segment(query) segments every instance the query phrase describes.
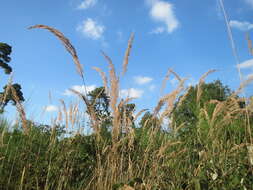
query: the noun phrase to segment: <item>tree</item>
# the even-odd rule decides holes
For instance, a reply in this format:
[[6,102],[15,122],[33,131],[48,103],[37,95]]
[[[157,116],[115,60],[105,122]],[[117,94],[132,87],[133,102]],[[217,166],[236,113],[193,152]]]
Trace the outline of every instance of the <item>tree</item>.
[[[2,92],[0,92],[0,110],[1,114],[4,110],[4,107],[10,102],[12,102],[14,106],[18,102],[22,102],[25,100],[23,96],[23,94],[21,90],[22,89],[20,84],[16,83],[14,84],[10,84],[6,85],[3,87],[4,91]],[[12,72],[12,68],[7,64],[11,61],[10,55],[12,51],[12,47],[5,43],[0,43],[0,67],[4,68],[5,74],[9,74]]]
[[6,74],[10,74],[12,72],[12,68],[6,63],[9,63],[11,60],[10,55],[12,51],[11,45],[10,47],[8,44],[4,43],[0,43],[0,68],[1,66],[4,70]]
[[136,106],[134,103],[128,103],[130,104],[126,104],[119,107],[120,117],[120,121],[121,127],[125,127],[126,128],[130,126],[133,127],[134,125],[134,116],[133,116]]
[[100,131],[101,135],[107,138],[108,137],[110,137],[109,127],[111,126],[112,120],[111,114],[109,110],[109,108],[110,100],[105,91],[105,88],[103,87],[99,87],[90,92],[88,94],[89,105],[91,105],[95,111],[96,117],[100,122]]
[[160,125],[159,119],[152,114],[148,111],[143,115],[144,116],[140,119],[142,120],[139,122],[140,127],[143,128],[155,128],[160,127],[158,128],[162,127]]
[[[92,106],[94,111],[95,111],[96,117],[100,122],[100,132],[108,137],[109,134],[111,129],[112,123],[112,115],[110,111],[109,104],[110,106],[110,97],[106,94],[105,89],[104,87],[99,87],[88,93],[88,97],[89,105],[91,105]],[[134,124],[134,118],[133,114],[135,110],[135,104],[131,103],[123,105],[122,105],[118,107],[120,113],[119,115],[121,128],[125,125],[129,125],[133,126]]]
[[92,105],[98,119],[102,120],[106,119],[110,116],[109,107],[110,100],[105,91],[105,88],[103,87],[99,87],[88,93],[88,97],[90,104],[91,105]]
[[226,86],[223,85],[220,80],[216,80],[216,81],[209,83],[204,83],[201,88],[202,92],[199,102],[197,102],[197,86],[193,87],[190,88],[187,95],[183,101],[179,106],[180,99],[184,97],[182,96],[180,97],[178,101],[177,101],[174,109],[172,113],[173,123],[174,125],[179,126],[184,123],[184,124],[188,126],[195,126],[198,120],[199,111],[204,105],[206,103],[211,100],[225,101],[231,94],[231,90]]

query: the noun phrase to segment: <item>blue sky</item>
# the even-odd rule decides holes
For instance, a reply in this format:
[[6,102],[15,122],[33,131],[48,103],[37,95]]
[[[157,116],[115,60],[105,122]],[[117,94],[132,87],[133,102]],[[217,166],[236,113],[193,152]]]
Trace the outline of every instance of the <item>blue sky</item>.
[[[82,91],[82,82],[77,74],[71,58],[62,45],[54,36],[46,31],[37,29],[27,31],[28,27],[37,24],[44,24],[55,28],[63,32],[71,41],[76,48],[81,62],[84,67],[85,80],[89,90],[103,84],[97,72],[91,68],[96,66],[107,72],[109,67],[99,51],[104,51],[110,56],[118,71],[120,72],[127,43],[131,32],[135,32],[135,38],[129,62],[128,72],[121,82],[122,94],[139,97],[141,99],[134,101],[139,105],[139,109],[154,107],[158,99],[162,81],[169,67],[181,76],[189,78],[188,85],[196,83],[201,75],[210,69],[217,69],[218,71],[208,77],[208,82],[218,78],[235,90],[239,85],[239,79],[235,62],[226,31],[225,23],[217,0],[196,0],[192,1],[186,0],[106,0],[46,0],[40,1],[28,0],[24,1],[16,0],[2,1],[0,14],[1,20],[0,41],[10,44],[13,48],[11,65],[14,71],[14,81],[22,84],[24,95],[27,100],[26,107],[29,116],[37,119],[43,108],[47,106],[48,115],[53,114],[59,104],[59,99],[70,100],[73,96],[66,90],[71,87]],[[248,52],[245,36],[246,31],[253,29],[253,0],[224,0],[229,17],[241,64],[241,68],[245,79],[251,76],[253,66],[253,62]],[[171,78],[166,91],[172,90],[175,80]],[[12,115],[14,109],[9,105],[7,114]],[[2,86],[6,83],[7,78],[2,76]],[[52,96],[52,101],[48,100],[50,91]],[[247,93],[253,92],[248,88]]]

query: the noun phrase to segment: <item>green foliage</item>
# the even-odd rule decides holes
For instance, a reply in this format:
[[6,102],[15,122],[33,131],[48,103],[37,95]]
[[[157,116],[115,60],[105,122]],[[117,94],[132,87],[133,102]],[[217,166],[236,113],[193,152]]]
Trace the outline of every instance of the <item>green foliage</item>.
[[92,105],[97,116],[100,120],[106,119],[110,117],[109,106],[110,101],[108,96],[107,96],[105,92],[105,88],[103,87],[99,87],[88,93],[89,101],[90,101],[90,105]]
[[89,103],[91,105],[92,105],[95,112],[97,118],[100,122],[101,123],[100,128],[100,134],[104,139],[105,140],[109,140],[111,136],[110,131],[109,131],[111,126],[112,120],[111,114],[109,110],[109,108],[110,100],[105,91],[105,88],[103,87],[99,87],[88,93]]
[[141,119],[141,122],[140,120],[139,125],[143,128],[152,128],[157,127],[155,128],[159,127],[160,129],[160,124],[158,118],[156,117],[148,111],[148,112],[145,113]]
[[[177,132],[165,131],[161,128],[158,116],[154,117],[152,113],[146,112],[137,126],[133,123],[129,125],[133,129],[129,132],[123,130],[119,140],[116,144],[112,143],[110,132],[111,122],[111,115],[109,107],[109,100],[102,88],[96,89],[89,94],[89,100],[97,115],[102,120],[100,127],[105,129],[101,133],[104,140],[98,142],[95,134],[87,135],[78,134],[74,135],[67,134],[63,126],[51,126],[33,123],[29,121],[29,134],[24,134],[21,127],[10,128],[4,120],[0,124],[0,189],[49,189],[96,189],[100,190],[105,189],[133,189],[138,190],[142,189],[163,190],[171,189],[175,190],[216,189],[251,189],[253,184],[252,166],[249,161],[248,140],[245,134],[249,132],[245,126],[245,103],[241,104],[237,96],[234,103],[229,96],[230,90],[225,88],[220,91],[214,88],[222,88],[219,82],[215,82],[210,85],[205,83],[207,91],[203,91],[200,105],[196,101],[195,87],[181,106],[191,105],[192,112],[196,120],[192,123],[187,114],[181,114],[186,118],[178,118],[174,115],[179,121],[187,121],[188,125],[184,125]],[[121,114],[133,121],[134,104],[127,104],[119,110]],[[230,118],[223,122],[224,117],[231,109],[231,105],[235,106]],[[218,112],[214,113],[218,103],[222,104]],[[214,98],[220,102],[214,104],[209,101]],[[187,101],[195,101],[195,107]],[[184,110],[176,108],[174,111]],[[121,121],[122,126],[126,121]]]
[[1,66],[4,70],[6,74],[10,74],[12,72],[12,68],[6,63],[9,63],[11,60],[10,55],[12,51],[11,45],[10,47],[8,44],[4,43],[0,43],[0,68]]
[[[21,90],[22,89],[20,85],[16,83],[14,84],[12,84],[11,87],[8,87],[7,85],[3,87],[4,91],[2,92],[0,92],[0,100],[2,103],[3,104],[2,107],[4,107],[11,101],[13,105],[16,105],[17,101],[22,102],[25,100],[23,96],[23,94]],[[14,95],[12,90],[9,88],[13,88],[15,92],[15,95]],[[16,96],[17,98],[17,99],[13,97]]]
[[[23,167],[25,170],[24,189],[44,189],[44,187],[51,189],[55,189],[60,186],[64,189],[68,189],[69,185],[77,187],[83,179],[88,180],[91,176],[94,165],[95,157],[94,138],[91,136],[82,136],[78,135],[70,138],[62,138],[62,135],[66,133],[60,125],[53,128],[47,125],[35,124],[33,122],[29,122],[29,126],[30,130],[28,135],[25,135],[19,128],[15,128],[12,132],[7,128],[9,126],[2,126],[0,131],[2,135],[4,134],[0,148],[0,189],[17,189],[22,175]],[[59,181],[66,178],[66,181]]]
[[197,86],[193,87],[190,87],[190,88],[187,95],[179,107],[178,105],[180,101],[180,97],[179,99],[176,103],[175,110],[174,108],[172,115],[173,121],[178,127],[182,124],[189,126],[191,126],[195,125],[198,121],[198,116],[201,108],[203,108],[205,104],[211,100],[225,101],[231,94],[231,90],[227,87],[229,86],[225,86],[218,80],[215,81],[210,83],[204,83],[201,88],[202,92],[201,98],[200,99],[198,103],[197,100],[197,93],[198,89]]
[[[16,105],[17,101],[22,102],[24,101],[23,93],[22,93],[20,84],[16,83],[14,84],[10,84],[6,85],[3,87],[4,91],[2,92],[0,92],[0,112],[3,113],[5,105],[6,106],[10,101],[14,104],[12,105]],[[11,60],[10,55],[12,51],[12,47],[5,43],[0,43],[0,67],[4,68],[5,74],[9,74],[12,72],[12,68],[6,63],[9,63]],[[16,94],[13,94],[14,93]]]

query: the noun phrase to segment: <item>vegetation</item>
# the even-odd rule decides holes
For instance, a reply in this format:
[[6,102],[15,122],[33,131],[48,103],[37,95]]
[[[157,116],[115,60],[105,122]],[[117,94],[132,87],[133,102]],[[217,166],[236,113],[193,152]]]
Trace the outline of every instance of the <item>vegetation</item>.
[[[12,81],[10,81],[8,85],[6,85],[3,87],[4,91],[2,92],[0,92],[0,112],[4,112],[4,107],[11,101],[15,106],[17,103],[18,102],[23,102],[24,100],[23,93],[22,93],[20,84],[16,83],[15,84],[11,84]],[[5,43],[0,43],[0,66],[3,70],[4,69],[5,74],[11,74],[12,70],[12,69],[8,64],[11,60],[10,55],[12,51],[12,47]]]
[[[218,80],[210,83],[205,83],[205,77],[214,71],[210,71],[203,75],[197,85],[188,89],[183,86],[185,81],[170,69],[168,75],[173,73],[179,82],[178,88],[162,97],[153,111],[142,110],[135,114],[136,105],[131,102],[132,98],[119,99],[119,86],[120,80],[109,57],[103,53],[109,64],[109,72],[110,82],[108,86],[106,75],[99,68],[95,68],[103,78],[104,86],[85,94],[73,90],[80,98],[87,109],[83,110],[73,103],[68,106],[62,100],[62,107],[56,120],[51,126],[34,123],[26,119],[22,110],[18,109],[22,121],[13,127],[2,117],[0,124],[0,189],[47,190],[55,189],[60,190],[66,189],[95,190],[170,190],[233,189],[252,189],[253,183],[253,159],[252,124],[253,112],[247,99],[239,97],[239,91],[233,92]],[[73,57],[79,75],[84,80],[81,66],[74,48],[63,34],[56,30],[47,26],[38,25],[32,28],[47,29],[58,37]],[[128,61],[134,36],[131,36],[123,63],[123,75],[127,69]],[[88,127],[93,130],[90,134],[82,133],[77,127],[83,128]],[[64,130],[71,125],[76,129],[74,134]],[[89,116],[86,123],[80,122],[81,118],[85,114]],[[22,105],[22,99],[15,99],[17,104]]]

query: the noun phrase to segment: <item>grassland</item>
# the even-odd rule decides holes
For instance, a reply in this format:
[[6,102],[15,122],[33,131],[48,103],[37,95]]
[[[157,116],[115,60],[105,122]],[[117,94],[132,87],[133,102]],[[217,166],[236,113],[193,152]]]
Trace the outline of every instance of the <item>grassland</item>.
[[[237,92],[229,92],[220,82],[205,84],[205,78],[215,70],[210,70],[202,76],[196,86],[188,88],[184,86],[185,80],[169,69],[162,86],[164,87],[170,75],[174,75],[180,83],[175,90],[164,95],[151,112],[142,111],[135,113],[131,98],[120,99],[119,95],[120,85],[120,76],[123,77],[126,71],[134,37],[133,34],[129,41],[120,75],[116,73],[112,61],[106,54],[102,53],[109,66],[109,81],[104,71],[98,68],[94,68],[101,74],[104,85],[95,95],[85,94],[72,90],[82,101],[87,109],[83,110],[74,104],[67,105],[62,100],[62,108],[52,126],[37,124],[27,119],[21,103],[16,105],[21,116],[20,122],[12,127],[3,117],[0,121],[0,189],[23,190],[113,190],[121,189],[130,190],[136,189],[159,190],[199,190],[204,189],[223,190],[253,189],[253,158],[252,123],[253,113],[248,99],[238,96],[244,87],[251,81],[242,84]],[[38,25],[30,28],[40,28],[48,30],[58,37],[71,55],[83,83],[85,83],[82,67],[78,59],[77,52],[70,42],[61,32],[44,25]],[[65,130],[71,126],[92,128],[92,134],[86,135],[80,131],[70,134]],[[88,113],[88,122],[82,125],[79,116]],[[103,100],[105,104],[102,110],[96,106],[102,102],[96,100]],[[209,92],[215,92],[212,96]],[[167,118],[168,122],[164,122]]]

